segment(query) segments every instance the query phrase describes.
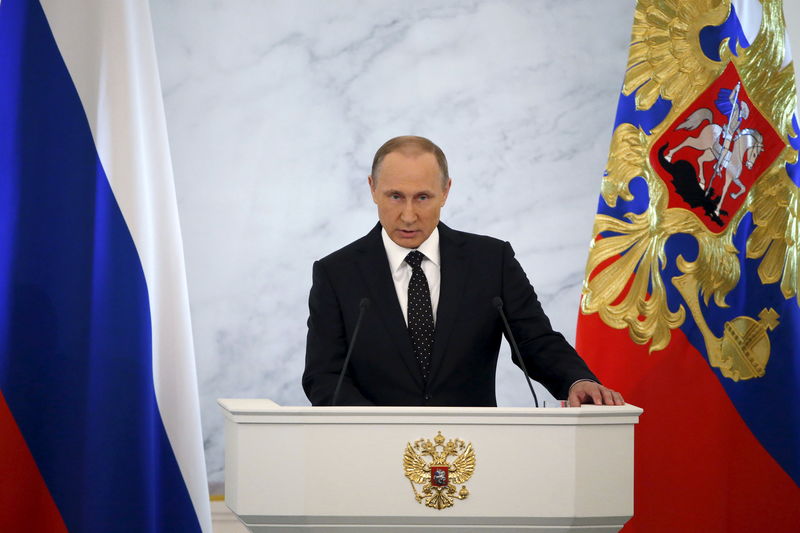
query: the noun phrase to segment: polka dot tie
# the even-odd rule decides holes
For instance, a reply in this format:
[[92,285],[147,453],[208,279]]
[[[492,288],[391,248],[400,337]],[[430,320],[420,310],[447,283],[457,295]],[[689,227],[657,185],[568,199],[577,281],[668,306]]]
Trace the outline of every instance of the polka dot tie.
[[434,330],[434,324],[430,293],[426,276],[421,268],[421,264],[425,256],[420,251],[411,251],[404,260],[412,267],[412,274],[408,289],[408,328],[415,356],[420,366],[423,378],[427,380],[430,369]]

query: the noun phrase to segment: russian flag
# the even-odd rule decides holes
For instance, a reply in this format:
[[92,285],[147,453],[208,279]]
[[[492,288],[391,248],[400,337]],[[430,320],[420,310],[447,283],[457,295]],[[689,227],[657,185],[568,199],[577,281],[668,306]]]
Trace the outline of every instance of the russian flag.
[[[587,267],[578,325],[577,348],[599,377],[645,411],[636,429],[634,515],[623,530],[642,532],[791,532],[800,528],[800,408],[796,399],[800,388],[800,164],[794,73],[780,0],[637,0],[629,56]],[[739,119],[735,123],[714,104],[722,93]]]
[[0,7],[0,532],[211,531],[209,506],[182,245],[148,3],[117,0],[46,1],[2,0]]

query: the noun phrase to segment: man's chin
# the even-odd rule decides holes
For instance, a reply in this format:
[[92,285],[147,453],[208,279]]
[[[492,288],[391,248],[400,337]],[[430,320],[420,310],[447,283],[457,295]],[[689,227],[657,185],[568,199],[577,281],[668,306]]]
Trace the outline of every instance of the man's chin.
[[408,232],[404,232],[396,229],[391,236],[393,241],[401,247],[410,248],[417,248],[425,239],[420,231]]

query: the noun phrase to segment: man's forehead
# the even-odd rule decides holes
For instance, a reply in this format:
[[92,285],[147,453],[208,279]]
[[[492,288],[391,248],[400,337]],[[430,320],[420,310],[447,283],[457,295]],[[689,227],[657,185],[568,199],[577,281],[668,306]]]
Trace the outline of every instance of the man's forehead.
[[434,155],[429,152],[426,152],[417,150],[409,153],[403,152],[391,152],[385,157],[380,166],[380,176],[388,172],[397,173],[404,175],[408,174],[413,175],[417,175],[421,173],[441,174],[438,163]]
[[378,187],[388,194],[396,192],[404,194],[413,195],[424,193],[428,194],[432,194],[443,191],[443,187],[440,178],[436,175],[421,175],[417,173],[389,172],[385,172],[377,182]]

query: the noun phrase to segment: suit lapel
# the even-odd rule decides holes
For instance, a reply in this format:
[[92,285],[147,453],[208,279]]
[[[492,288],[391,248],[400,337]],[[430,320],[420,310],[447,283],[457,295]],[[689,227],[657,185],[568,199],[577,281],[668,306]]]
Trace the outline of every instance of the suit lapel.
[[[381,235],[381,227],[379,223],[367,236],[360,250],[360,256],[358,260],[358,267],[367,284],[371,299],[377,304],[372,306],[373,311],[378,315],[399,351],[400,356],[407,367],[416,384],[422,389],[423,384],[420,370],[414,354],[404,317],[398,299]],[[388,356],[391,354],[375,354],[379,356]]]
[[456,317],[460,309],[463,294],[468,273],[469,264],[462,248],[463,242],[453,230],[441,223],[439,224],[440,244],[441,280],[439,302],[437,312],[433,351],[429,381],[433,381],[437,372],[442,366],[448,341],[454,327]]

